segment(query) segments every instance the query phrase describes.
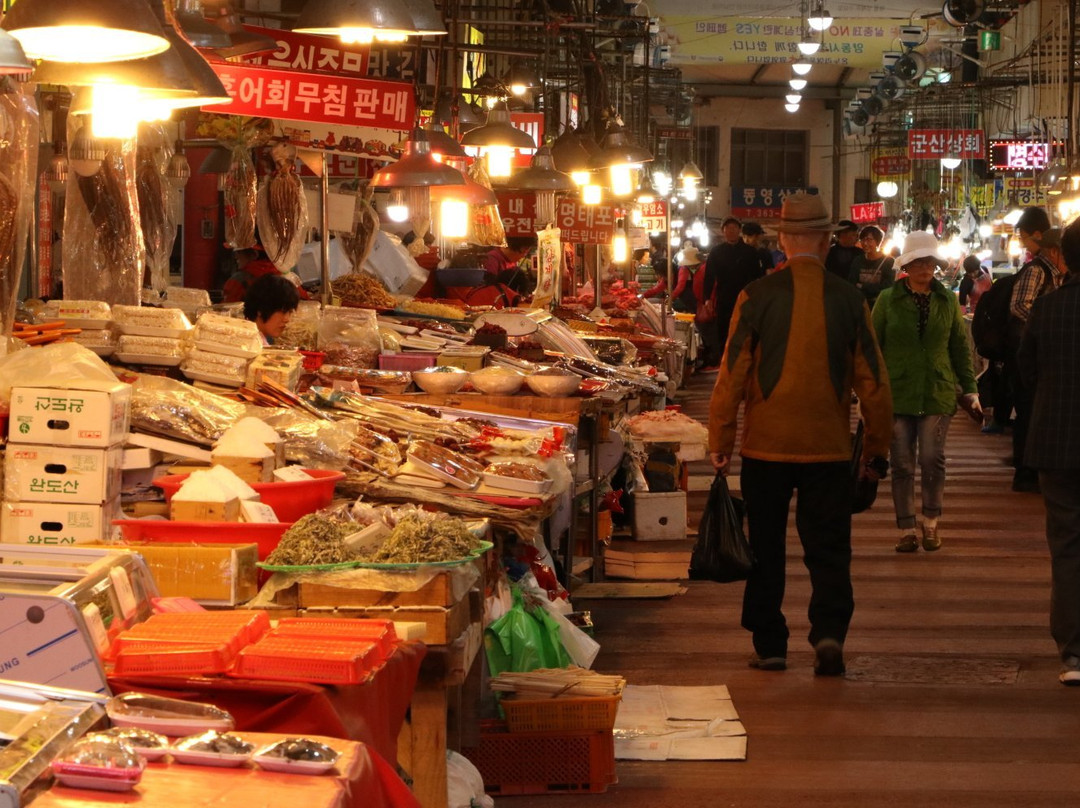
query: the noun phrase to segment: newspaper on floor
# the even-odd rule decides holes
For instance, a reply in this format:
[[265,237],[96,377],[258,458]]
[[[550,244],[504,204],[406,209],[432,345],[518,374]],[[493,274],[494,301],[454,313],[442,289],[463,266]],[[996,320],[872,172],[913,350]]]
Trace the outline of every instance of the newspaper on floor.
[[744,760],[746,756],[746,734],[725,686],[678,687],[674,686],[639,686],[627,685],[623,692],[614,728],[616,759],[657,760]]

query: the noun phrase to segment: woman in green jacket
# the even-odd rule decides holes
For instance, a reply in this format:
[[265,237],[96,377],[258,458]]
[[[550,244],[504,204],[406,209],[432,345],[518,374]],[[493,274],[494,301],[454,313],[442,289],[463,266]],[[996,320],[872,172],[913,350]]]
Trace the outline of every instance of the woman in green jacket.
[[880,293],[872,311],[873,323],[890,378],[894,408],[894,425],[891,453],[893,501],[901,537],[895,548],[897,552],[915,552],[917,547],[914,481],[916,462],[921,471],[922,525],[922,548],[927,551],[939,550],[942,540],[937,525],[942,508],[945,473],[944,447],[950,421],[957,408],[959,387],[961,406],[981,422],[981,412],[972,365],[965,321],[954,294],[934,278],[935,267],[941,263],[936,236],[926,232],[912,232],[905,241],[904,252],[896,262],[908,275]]

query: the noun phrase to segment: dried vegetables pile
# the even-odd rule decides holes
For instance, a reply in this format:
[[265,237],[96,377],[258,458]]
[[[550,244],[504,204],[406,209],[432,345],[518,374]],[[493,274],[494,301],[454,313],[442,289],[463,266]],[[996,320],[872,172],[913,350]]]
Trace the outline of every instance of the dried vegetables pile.
[[373,563],[426,563],[451,561],[467,558],[480,543],[463,520],[454,517],[426,519],[417,514],[411,514],[398,521],[390,535],[378,548],[362,556],[363,561]]
[[298,520],[284,533],[280,542],[267,558],[266,564],[278,565],[305,566],[346,562],[353,559],[353,554],[342,540],[353,531],[353,526],[346,522],[317,513],[307,515]]
[[334,295],[340,299],[342,306],[379,309],[392,309],[396,304],[396,300],[390,295],[376,278],[363,273],[354,271],[331,282]]

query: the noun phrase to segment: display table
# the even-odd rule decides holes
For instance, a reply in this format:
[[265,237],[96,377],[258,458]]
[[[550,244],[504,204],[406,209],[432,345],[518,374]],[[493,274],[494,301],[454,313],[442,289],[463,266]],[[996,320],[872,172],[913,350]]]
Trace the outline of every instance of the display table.
[[[175,808],[179,806],[232,806],[254,808],[301,805],[305,808],[418,808],[419,803],[387,762],[363,744],[334,738],[316,738],[342,752],[335,771],[319,776],[266,772],[251,764],[238,768],[221,768],[180,764],[167,757],[164,761],[149,763],[138,786],[132,791],[119,793],[73,788],[57,784],[33,800],[34,808],[86,808],[87,804],[136,805],[146,808]],[[281,734],[237,733],[258,746],[281,739]]]
[[109,676],[109,686],[115,694],[137,691],[186,700],[212,703],[234,715],[238,730],[296,735],[320,734],[369,744],[385,761],[396,764],[398,735],[410,703],[426,648],[421,642],[402,643],[396,651],[367,683],[337,686],[219,677]]

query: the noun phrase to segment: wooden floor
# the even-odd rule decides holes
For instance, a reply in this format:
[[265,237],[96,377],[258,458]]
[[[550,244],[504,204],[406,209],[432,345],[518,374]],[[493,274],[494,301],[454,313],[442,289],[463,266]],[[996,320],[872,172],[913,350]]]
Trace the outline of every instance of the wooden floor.
[[[853,575],[857,607],[845,650],[850,674],[846,679],[815,679],[807,641],[808,580],[792,525],[789,537],[787,615],[792,634],[786,673],[748,670],[749,635],[738,626],[742,586],[691,582],[685,596],[655,601],[574,600],[576,608],[591,609],[602,650],[595,666],[601,672],[623,674],[631,684],[727,685],[749,736],[746,762],[618,762],[619,783],[603,794],[498,798],[518,808],[757,806],[1066,806],[1080,800],[1080,688],[1065,688],[1057,682],[1058,660],[1048,629],[1049,565],[1044,536],[1042,497],[1010,492],[1009,438],[984,435],[962,415],[955,419],[948,442],[948,479],[942,520],[943,548],[935,554],[898,555],[892,548],[897,536],[888,486],[883,486],[873,510],[855,517]],[[692,379],[681,399],[687,412],[703,420],[713,374]],[[696,522],[705,494],[690,496],[691,522]],[[709,474],[703,463],[691,469],[700,481]]]

